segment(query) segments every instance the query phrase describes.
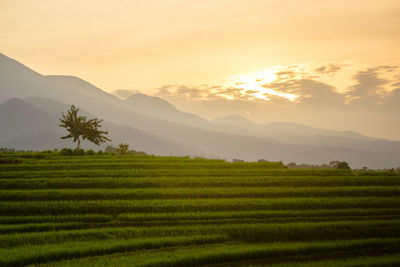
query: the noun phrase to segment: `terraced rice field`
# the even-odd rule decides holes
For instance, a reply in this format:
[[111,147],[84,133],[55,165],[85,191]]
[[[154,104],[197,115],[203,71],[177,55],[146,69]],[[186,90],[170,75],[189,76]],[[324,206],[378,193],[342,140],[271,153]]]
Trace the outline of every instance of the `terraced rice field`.
[[282,164],[270,162],[250,163],[232,163],[216,160],[169,157],[104,155],[67,157],[51,154],[38,157],[28,154],[2,155],[0,169],[0,266],[178,266],[398,266],[400,262],[400,177],[389,172],[363,174],[345,170],[288,170]]

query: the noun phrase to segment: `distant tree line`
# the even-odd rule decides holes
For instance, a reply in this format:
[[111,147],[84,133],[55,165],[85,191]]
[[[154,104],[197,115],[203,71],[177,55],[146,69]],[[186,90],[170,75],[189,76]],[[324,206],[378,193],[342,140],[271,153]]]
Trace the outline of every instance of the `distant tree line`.
[[292,162],[286,165],[289,169],[351,169],[348,163],[344,161],[332,161],[328,164],[316,165],[301,163],[303,164],[297,164],[294,162]]
[[119,155],[117,154],[124,155],[130,154],[139,155],[149,155],[142,151],[137,151],[129,148],[129,144],[120,144],[119,147],[108,146],[103,150],[94,151],[93,149],[86,150],[82,149],[78,149],[64,148],[60,150],[57,149],[51,150],[36,151],[30,150],[17,150],[13,148],[3,148],[5,147],[0,148],[0,154],[13,154],[19,157],[28,158],[42,158],[47,154],[51,154],[67,156],[103,155]]

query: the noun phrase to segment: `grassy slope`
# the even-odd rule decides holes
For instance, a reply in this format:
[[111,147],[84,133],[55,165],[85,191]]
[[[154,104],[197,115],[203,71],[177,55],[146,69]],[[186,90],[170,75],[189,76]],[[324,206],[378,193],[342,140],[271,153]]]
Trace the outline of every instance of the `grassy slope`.
[[287,170],[279,163],[262,162],[256,163],[230,163],[219,160],[145,156],[78,156],[70,157],[30,153],[9,155],[0,154],[1,160],[15,164],[0,164],[0,266],[17,266],[37,263],[72,266],[194,266],[220,264],[239,265],[249,263],[261,266],[272,263],[284,266],[321,266],[343,266],[394,263],[400,250],[400,177],[393,173],[373,173],[366,176],[346,170]]

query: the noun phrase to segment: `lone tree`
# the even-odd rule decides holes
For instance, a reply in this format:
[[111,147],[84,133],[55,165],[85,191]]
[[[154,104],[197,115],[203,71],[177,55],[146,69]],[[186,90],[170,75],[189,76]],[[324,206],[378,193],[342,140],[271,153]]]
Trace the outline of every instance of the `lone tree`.
[[76,150],[79,150],[80,146],[81,139],[84,140],[86,139],[91,142],[99,146],[102,142],[111,141],[106,135],[108,134],[108,131],[103,131],[99,130],[103,121],[104,120],[92,119],[87,120],[87,117],[78,115],[79,108],[77,108],[72,104],[67,114],[62,113],[62,117],[60,120],[61,124],[58,126],[65,128],[70,133],[67,135],[60,138],[63,139],[73,138],[73,142],[77,142],[77,146]]
[[122,142],[119,146],[119,152],[122,154],[127,154],[129,151],[129,144],[123,143]]

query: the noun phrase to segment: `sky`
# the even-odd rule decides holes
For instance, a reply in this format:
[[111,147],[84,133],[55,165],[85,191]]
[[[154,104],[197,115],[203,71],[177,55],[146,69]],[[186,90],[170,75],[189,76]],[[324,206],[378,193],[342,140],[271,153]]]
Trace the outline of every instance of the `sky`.
[[112,1],[16,0],[10,1],[0,0],[0,52],[19,61],[43,74],[56,74],[75,75],[123,98],[134,92],[164,97],[180,109],[198,114],[208,119],[231,114],[238,114],[260,123],[279,120],[294,121],[328,129],[353,130],[369,135],[400,140],[400,127],[392,123],[399,119],[400,107],[400,0],[344,0],[332,1],[310,0],[182,0]]

